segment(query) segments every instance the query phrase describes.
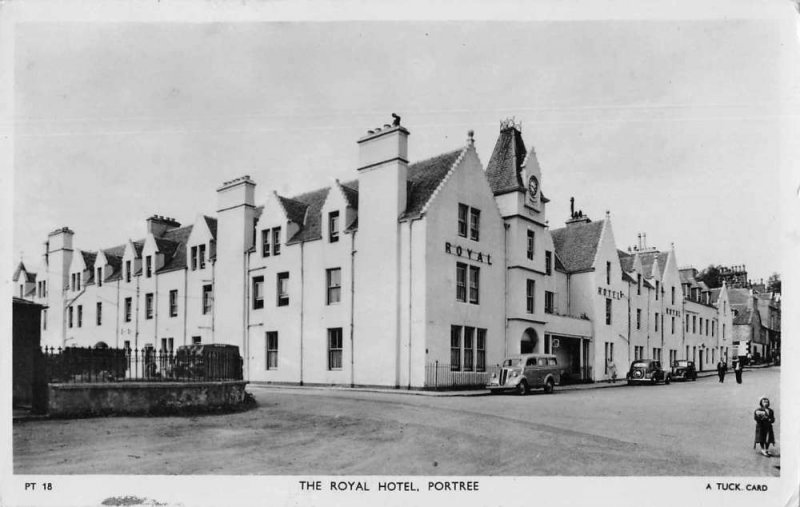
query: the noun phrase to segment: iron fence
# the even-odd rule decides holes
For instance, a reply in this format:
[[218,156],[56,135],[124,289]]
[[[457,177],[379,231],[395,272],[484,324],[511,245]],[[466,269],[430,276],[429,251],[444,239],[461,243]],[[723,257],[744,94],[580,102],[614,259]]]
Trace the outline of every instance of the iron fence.
[[180,347],[176,352],[155,349],[148,347],[142,349],[75,347],[60,348],[44,347],[43,352],[45,375],[48,383],[85,383],[144,381],[148,382],[167,381],[179,381],[242,380],[242,359],[238,352],[238,347],[227,345],[192,345]]
[[429,389],[441,389],[454,388],[458,389],[471,388],[482,388],[486,386],[488,379],[495,367],[484,368],[484,371],[454,371],[451,364],[436,362],[426,364],[426,370],[425,387]]

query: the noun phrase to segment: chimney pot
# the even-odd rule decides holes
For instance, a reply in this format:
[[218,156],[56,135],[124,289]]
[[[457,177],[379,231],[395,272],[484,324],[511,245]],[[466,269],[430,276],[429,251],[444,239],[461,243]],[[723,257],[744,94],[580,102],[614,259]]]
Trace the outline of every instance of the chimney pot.
[[390,124],[384,124],[383,127],[384,129],[388,129],[392,127],[391,126]]

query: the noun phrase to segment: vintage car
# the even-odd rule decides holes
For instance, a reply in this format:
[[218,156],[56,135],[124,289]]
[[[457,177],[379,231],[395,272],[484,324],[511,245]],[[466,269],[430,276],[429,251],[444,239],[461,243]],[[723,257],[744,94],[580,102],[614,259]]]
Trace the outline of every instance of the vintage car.
[[494,394],[504,391],[514,391],[521,395],[525,395],[533,388],[543,388],[546,393],[552,393],[555,385],[560,384],[560,371],[556,356],[551,354],[523,354],[505,359],[500,367],[493,372],[486,387]]
[[665,384],[669,384],[671,380],[671,373],[667,372],[663,370],[659,361],[647,359],[633,361],[627,374],[626,379],[629,385],[636,383],[642,383],[655,384],[662,381]]
[[671,380],[688,380],[697,381],[697,372],[693,361],[683,360],[677,360],[672,365]]

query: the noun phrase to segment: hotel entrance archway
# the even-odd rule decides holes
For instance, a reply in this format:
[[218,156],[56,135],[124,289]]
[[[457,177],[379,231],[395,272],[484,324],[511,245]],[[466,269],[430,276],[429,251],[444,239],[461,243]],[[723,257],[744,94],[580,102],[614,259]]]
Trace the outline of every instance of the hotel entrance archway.
[[527,328],[524,332],[520,342],[520,353],[523,354],[532,353],[536,352],[539,345],[539,339],[538,334],[535,329],[531,328]]

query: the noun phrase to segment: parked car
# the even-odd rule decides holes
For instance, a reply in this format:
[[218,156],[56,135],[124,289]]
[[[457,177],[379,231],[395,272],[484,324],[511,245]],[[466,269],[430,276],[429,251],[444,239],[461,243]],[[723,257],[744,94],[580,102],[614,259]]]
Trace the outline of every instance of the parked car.
[[524,354],[517,356],[509,357],[503,361],[502,366],[492,373],[486,387],[494,394],[505,391],[515,391],[521,395],[525,395],[533,388],[542,388],[547,393],[552,393],[555,386],[560,383],[560,371],[556,356],[551,354]]
[[661,381],[665,384],[669,384],[671,380],[671,373],[664,371],[659,361],[648,359],[640,359],[642,360],[633,361],[627,374],[626,379],[629,385],[636,383],[647,383],[654,384]]
[[697,372],[693,361],[683,360],[677,360],[672,365],[671,380],[688,380],[697,381]]

